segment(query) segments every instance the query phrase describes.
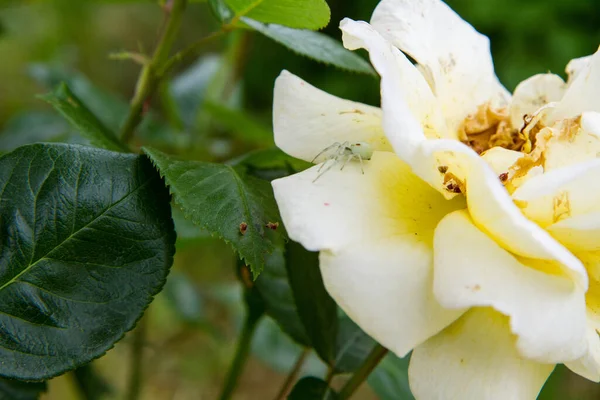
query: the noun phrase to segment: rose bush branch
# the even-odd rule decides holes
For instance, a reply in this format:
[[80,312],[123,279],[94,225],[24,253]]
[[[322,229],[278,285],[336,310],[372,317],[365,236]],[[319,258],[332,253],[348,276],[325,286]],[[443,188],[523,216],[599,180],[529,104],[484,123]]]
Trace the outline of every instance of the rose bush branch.
[[131,138],[135,129],[142,119],[144,104],[157,88],[161,77],[158,73],[165,62],[166,62],[180,27],[181,19],[187,5],[187,0],[173,0],[172,6],[169,12],[169,18],[165,29],[160,37],[159,42],[151,59],[145,64],[140,73],[136,86],[135,93],[132,99],[129,112],[123,125],[119,136],[122,142],[127,143]]

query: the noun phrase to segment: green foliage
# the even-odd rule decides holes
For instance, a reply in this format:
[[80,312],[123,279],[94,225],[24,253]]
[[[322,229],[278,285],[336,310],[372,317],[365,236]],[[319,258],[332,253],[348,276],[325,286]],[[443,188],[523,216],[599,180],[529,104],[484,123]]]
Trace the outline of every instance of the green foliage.
[[212,102],[206,102],[203,107],[215,121],[235,134],[237,138],[250,143],[261,145],[273,145],[273,134],[270,128],[267,127],[245,112],[241,110],[237,110],[223,105]]
[[39,398],[40,394],[46,392],[47,388],[47,384],[44,382],[26,382],[8,379],[4,378],[0,378],[0,400],[36,400]]
[[263,270],[266,257],[275,250],[271,235],[277,235],[284,229],[280,226],[277,233],[267,225],[277,224],[281,221],[275,202],[270,184],[265,181],[245,174],[243,170],[226,165],[193,161],[181,161],[153,149],[144,148],[145,153],[151,158],[170,188],[176,202],[191,221],[229,243],[250,266],[255,277]]
[[38,111],[29,111],[17,115],[8,121],[4,129],[0,134],[0,151],[7,152],[27,144],[38,142],[67,142],[76,141],[77,137],[74,131],[65,120],[54,112]]
[[182,320],[192,324],[196,324],[200,322],[204,319],[204,302],[195,284],[188,277],[183,274],[178,272],[174,272],[169,277],[164,289],[164,294],[168,300],[172,303],[174,309],[179,315]]
[[283,246],[279,245],[267,258],[265,268],[261,274],[256,280],[255,284],[264,301],[267,314],[273,318],[286,333],[298,343],[304,346],[310,347],[311,343],[303,324],[298,314],[298,311],[289,281],[287,272]]
[[292,391],[288,397],[288,400],[333,400],[337,399],[337,394],[328,386],[326,382],[321,379],[314,377],[304,377],[296,383]]
[[95,146],[109,150],[118,151],[127,151],[127,148],[119,142],[112,132],[110,132],[67,86],[64,82],[53,92],[41,97],[50,104],[62,115],[85,137]]
[[415,400],[410,390],[408,379],[408,370],[410,355],[403,358],[399,358],[392,353],[388,353],[373,372],[370,375],[367,380],[372,389],[376,392],[380,400]]
[[323,28],[329,23],[330,15],[330,10],[325,0],[223,0],[234,12],[236,16],[245,16],[260,22],[269,23],[274,23],[295,28],[310,29],[314,30]]
[[376,74],[369,62],[368,62],[356,53],[345,49],[340,42],[322,33],[312,31],[303,29],[295,29],[284,26],[273,24],[266,25],[248,18],[243,18],[242,21],[255,30],[295,52],[306,57],[346,70],[375,76]]
[[231,9],[225,4],[223,0],[207,0],[210,7],[211,11],[215,17],[219,22],[228,22],[234,15]]
[[342,315],[339,319],[339,323],[338,332],[336,340],[336,349],[334,365],[334,369],[335,373],[343,373],[352,372],[358,369],[366,359],[377,343],[368,335],[346,315]]
[[175,237],[170,212],[168,192],[150,163],[143,157],[72,145],[56,144],[37,144],[22,147],[0,158],[0,302],[3,322],[0,338],[0,357],[13,361],[3,364],[0,374],[6,377],[37,380],[49,378],[86,363],[104,353],[132,327],[155,295],[162,287],[172,261]]
[[304,249],[300,244],[291,241],[286,244],[286,266],[289,282],[296,305],[298,314],[312,345],[323,361],[332,366],[335,362],[336,340],[338,329],[337,306],[325,289],[321,276],[318,259],[318,253],[310,252]]

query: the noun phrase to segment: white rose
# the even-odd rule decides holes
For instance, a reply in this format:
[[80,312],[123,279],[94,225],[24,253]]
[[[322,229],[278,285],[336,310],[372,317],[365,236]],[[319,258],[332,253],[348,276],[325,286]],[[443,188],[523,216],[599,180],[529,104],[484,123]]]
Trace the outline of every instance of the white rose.
[[[288,154],[309,161],[334,142],[349,142],[342,154],[351,156],[352,143],[366,143],[373,152],[371,160],[339,162],[322,175],[318,166],[272,183],[282,217],[291,238],[313,251],[320,251],[321,272],[328,291],[341,307],[367,333],[401,357],[413,350],[409,372],[411,389],[417,399],[534,399],[556,364],[561,362],[578,374],[595,381],[600,381],[600,161],[600,53],[570,62],[568,83],[552,74],[537,75],[521,83],[511,97],[495,76],[487,38],[473,29],[440,0],[382,0],[369,23],[346,19],[341,22],[344,44],[349,49],[365,48],[381,78],[381,109],[330,96],[284,70],[275,85],[274,126],[276,144]],[[419,64],[413,65],[404,54],[410,55]],[[322,155],[319,161],[334,163]]]

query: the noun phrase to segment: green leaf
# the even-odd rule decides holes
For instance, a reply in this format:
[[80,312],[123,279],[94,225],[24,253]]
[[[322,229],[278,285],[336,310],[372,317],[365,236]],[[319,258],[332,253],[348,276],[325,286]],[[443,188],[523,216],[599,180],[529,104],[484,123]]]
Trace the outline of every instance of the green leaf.
[[120,143],[113,133],[108,130],[96,117],[71,91],[66,84],[63,83],[53,92],[41,97],[48,102],[91,142],[95,146],[115,151],[128,151],[126,147]]
[[219,104],[212,102],[205,102],[204,108],[213,119],[224,128],[232,132],[235,137],[247,142],[260,145],[265,145],[270,146],[274,144],[273,139],[273,133],[270,127],[266,126],[242,110],[238,110]]
[[377,343],[347,316],[344,315],[339,318],[339,327],[336,342],[335,373],[344,373],[353,372],[361,366],[367,358]]
[[74,145],[56,144],[35,144],[22,147],[0,158],[0,294],[0,359],[9,360],[0,366],[0,376],[29,380],[47,379],[87,363],[103,354],[132,328],[154,296],[162,288],[173,259],[175,235],[171,218],[168,190],[146,157]]
[[177,106],[180,116],[183,121],[185,128],[190,129],[195,123],[199,109],[204,99],[207,88],[211,83],[213,78],[218,71],[223,62],[221,57],[214,55],[208,55],[201,58],[180,74],[171,81],[169,89],[172,96]]
[[390,352],[385,357],[367,379],[369,384],[379,397],[380,400],[415,400],[411,392],[408,381],[408,370],[410,355],[403,358],[399,358]]
[[266,149],[253,151],[228,162],[232,165],[246,168],[247,172],[262,179],[271,180],[287,176],[304,170],[314,165],[307,162],[290,156],[285,153],[276,147]]
[[320,29],[326,26],[330,19],[330,10],[325,0],[224,0],[227,5],[235,12],[236,16],[244,16],[265,23],[274,23],[295,28],[310,29],[315,30]]
[[46,382],[26,382],[10,379],[0,378],[0,400],[37,400],[41,394],[47,391],[47,386]]
[[174,201],[180,206],[186,217],[196,224],[229,243],[251,267],[255,279],[264,268],[266,257],[275,249],[271,235],[284,230],[281,225],[277,228],[277,232],[267,227],[269,223],[277,224],[281,221],[269,182],[247,175],[243,171],[227,165],[193,161],[181,161],[154,149],[144,148],[144,152],[149,156],[164,178],[174,197]]
[[337,394],[332,389],[328,387],[327,383],[321,379],[314,377],[304,377],[296,383],[288,397],[288,400],[334,400],[337,398]]
[[308,30],[293,29],[288,27],[274,24],[266,25],[248,18],[242,18],[243,22],[255,30],[299,54],[320,62],[338,67],[342,69],[354,72],[367,74],[375,76],[376,74],[370,64],[357,53],[350,51],[343,47],[341,43],[322,33]]
[[286,268],[282,245],[277,247],[273,253],[267,256],[265,268],[259,277],[256,279],[255,284],[264,301],[267,313],[270,316],[276,321],[283,331],[287,333],[291,338],[301,345],[309,347],[311,343],[302,322],[299,317],[293,293],[288,280],[288,273]]
[[127,101],[120,97],[96,86],[82,74],[74,71],[69,71],[63,68],[41,63],[36,63],[29,66],[29,74],[39,83],[50,90],[56,90],[57,86],[65,82],[69,88],[87,107],[110,131],[115,132],[119,130],[120,125],[127,115],[129,107]]
[[11,151],[21,146],[38,142],[74,142],[78,138],[75,132],[63,118],[52,111],[29,111],[18,114],[6,122],[5,128],[0,134],[0,151],[7,152]]
[[229,21],[233,17],[233,13],[229,7],[225,4],[223,0],[208,0],[209,5],[212,13],[219,22],[223,23]]
[[323,361],[332,366],[335,361],[336,340],[338,328],[337,306],[324,287],[319,267],[318,253],[305,250],[301,245],[290,240],[286,245],[286,251],[285,255],[288,277],[299,315],[311,343]]

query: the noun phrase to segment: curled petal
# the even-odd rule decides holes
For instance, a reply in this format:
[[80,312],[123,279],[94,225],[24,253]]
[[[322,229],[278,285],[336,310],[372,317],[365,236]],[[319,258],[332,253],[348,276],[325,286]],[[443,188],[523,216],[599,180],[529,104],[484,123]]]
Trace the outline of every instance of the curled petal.
[[282,71],[275,83],[274,95],[273,122],[275,142],[278,147],[290,155],[311,162],[319,152],[336,142],[366,142],[370,144],[373,150],[392,150],[383,133],[381,122],[381,109],[336,97],[318,89],[287,71]]
[[[570,276],[584,289],[588,288],[587,273],[581,262],[542,228],[525,217],[514,203],[498,177],[485,161],[471,149],[457,142],[446,140],[426,141],[419,146],[417,161],[413,166],[415,173],[443,192],[443,182],[451,175],[452,188],[458,187],[466,195],[469,213],[475,225],[485,232],[505,249],[519,256],[536,261],[532,267],[547,269]],[[451,166],[445,174],[438,173],[440,164]]]
[[562,78],[554,74],[539,74],[531,77],[520,83],[515,89],[510,106],[510,115],[512,127],[518,129],[522,128],[524,124],[524,117],[531,116],[539,109],[549,103],[555,102],[560,100],[565,93],[566,85]]
[[475,112],[480,105],[489,102],[495,105],[502,105],[510,96],[495,75],[487,37],[479,33],[440,0],[382,0],[374,11],[371,21],[372,26],[398,48],[412,57],[427,71],[425,75],[430,77],[430,84],[435,95],[442,105],[449,130],[454,132],[467,115]]
[[554,364],[543,364],[521,358],[516,349],[514,336],[510,334],[508,318],[488,309],[472,309],[449,327],[414,350],[412,354],[409,369],[409,378],[411,390],[417,399],[442,399],[531,400],[535,399],[546,380],[554,368]]
[[567,222],[567,220],[575,217],[588,215],[592,213],[600,212],[600,183],[598,179],[600,172],[600,160],[595,159],[565,167],[551,170],[543,174],[535,176],[524,182],[512,195],[522,212],[530,219],[544,227],[548,227],[559,222],[563,221],[559,226],[565,227],[577,225],[583,228],[592,226],[584,221],[578,222]]
[[600,330],[600,321],[597,315],[589,315],[588,320],[587,336],[588,344],[588,350],[585,355],[578,359],[564,364],[570,369],[570,370],[594,382],[600,382],[600,338],[599,334]]
[[437,137],[444,136],[446,132],[436,101],[422,76],[400,51],[395,48],[367,23],[346,18],[341,22],[340,27],[343,33],[344,46],[352,50],[363,48],[369,51],[371,62],[381,77],[381,105],[383,112],[383,128],[388,139],[396,152],[403,160],[407,161],[411,159],[415,146],[426,139],[426,135],[430,137]]
[[544,363],[558,363],[575,360],[583,355],[587,348],[586,333],[586,308],[584,292],[567,277],[548,274],[529,267],[520,260],[503,249],[487,235],[474,226],[466,211],[456,211],[446,216],[437,227],[434,239],[434,294],[444,307],[461,309],[476,306],[489,306],[509,317],[512,332],[518,336],[516,346],[522,356]]
[[435,299],[431,290],[432,284],[432,253],[430,245],[418,235],[409,234],[381,240],[355,244],[334,254],[323,250],[320,256],[321,273],[327,290],[345,312],[367,333],[384,346],[402,357],[415,347],[439,332],[462,314],[464,309],[445,309]]
[[554,111],[550,114],[550,119],[556,121],[567,118],[574,117],[584,112],[589,111],[600,112],[600,98],[597,94],[600,89],[600,51],[597,51],[589,60],[589,61],[582,66],[583,63],[572,64],[574,75],[561,101]]

